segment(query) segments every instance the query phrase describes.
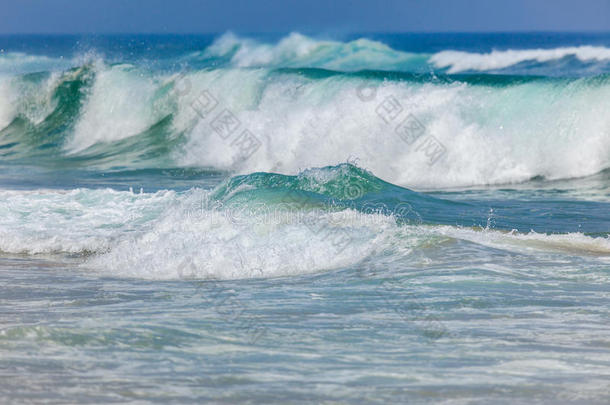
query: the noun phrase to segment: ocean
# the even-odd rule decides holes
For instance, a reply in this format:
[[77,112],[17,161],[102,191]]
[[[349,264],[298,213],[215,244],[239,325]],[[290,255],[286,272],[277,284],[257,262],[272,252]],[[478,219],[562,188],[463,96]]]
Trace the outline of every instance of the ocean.
[[285,34],[245,35],[222,33],[215,35],[0,36],[0,403],[279,403],[607,404],[610,394],[610,34],[546,33],[498,34]]

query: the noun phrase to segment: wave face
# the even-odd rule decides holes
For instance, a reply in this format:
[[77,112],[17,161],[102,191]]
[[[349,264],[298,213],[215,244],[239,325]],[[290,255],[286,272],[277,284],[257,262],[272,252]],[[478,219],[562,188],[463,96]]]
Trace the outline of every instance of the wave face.
[[[297,174],[301,169],[354,162],[394,184],[418,188],[438,188],[523,182],[535,178],[554,180],[590,176],[610,167],[610,79],[605,74],[610,52],[606,47],[586,45],[548,49],[494,50],[488,53],[446,50],[425,53],[397,50],[376,40],[360,39],[344,42],[313,39],[294,32],[272,44],[227,33],[197,52],[187,52],[154,65],[142,60],[119,62],[93,51],[67,58],[10,52],[0,55],[0,136],[0,157],[7,163],[104,169],[196,167],[242,174],[258,171]],[[510,70],[539,72],[542,65],[558,74],[568,69],[577,76],[516,74]]]

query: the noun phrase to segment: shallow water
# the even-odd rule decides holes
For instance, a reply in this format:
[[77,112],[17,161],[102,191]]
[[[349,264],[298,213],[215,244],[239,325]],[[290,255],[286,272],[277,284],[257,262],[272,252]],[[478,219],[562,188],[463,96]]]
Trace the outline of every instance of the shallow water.
[[[608,267],[578,258],[558,255],[535,261],[527,255],[487,250],[468,242],[447,241],[443,256],[421,261],[416,258],[399,269],[372,270],[366,266],[308,276],[232,281],[153,281],[97,277],[70,264],[23,258],[2,260],[3,329],[0,335],[3,369],[2,395],[20,402],[48,399],[54,402],[119,402],[142,400],[161,402],[223,401],[230,402],[435,402],[449,399],[457,403],[465,401],[603,403],[607,397],[608,365]],[[469,257],[469,266],[448,261],[446,257]]]

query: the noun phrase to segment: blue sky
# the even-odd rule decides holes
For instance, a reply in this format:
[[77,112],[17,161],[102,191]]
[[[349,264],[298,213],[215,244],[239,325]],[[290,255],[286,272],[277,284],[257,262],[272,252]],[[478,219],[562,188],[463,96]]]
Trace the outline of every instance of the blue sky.
[[0,33],[195,33],[223,32],[229,30],[240,32],[351,32],[492,31],[610,31],[610,0],[382,0],[372,1],[348,0],[99,0],[3,0],[0,9]]

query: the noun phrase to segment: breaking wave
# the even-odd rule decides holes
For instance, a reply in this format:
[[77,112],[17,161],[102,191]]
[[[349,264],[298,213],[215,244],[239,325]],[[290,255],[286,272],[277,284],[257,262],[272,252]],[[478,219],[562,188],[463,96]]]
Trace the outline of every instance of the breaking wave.
[[[543,62],[572,55],[581,60],[607,60],[609,51],[600,47],[563,48],[552,50],[498,51],[477,55],[448,51],[426,56],[396,51],[381,43],[363,39],[350,42],[322,41],[294,33],[272,45],[227,34],[188,60],[207,60],[210,64],[179,72],[149,69],[146,65],[109,63],[93,55],[66,61],[20,54],[0,55],[1,64],[38,64],[42,71],[0,76],[0,156],[4,162],[103,169],[197,167],[244,174],[258,171],[294,174],[307,167],[319,167],[351,161],[398,185],[419,188],[436,188],[523,182],[537,177],[552,180],[593,175],[610,167],[610,81],[607,75],[576,78],[561,78],[483,74],[454,75],[450,72],[497,69],[532,59]],[[414,73],[411,64],[437,65],[450,73]],[[232,120],[234,133],[223,133],[222,123],[213,120],[222,114]],[[204,100],[212,110],[201,112]]]
[[[581,233],[552,234],[511,230],[510,224],[491,229],[485,226],[486,216],[479,216],[480,207],[438,199],[384,182],[366,171],[350,165],[306,170],[295,177],[263,172],[233,177],[211,191],[195,188],[184,192],[164,191],[145,193],[82,189],[70,190],[0,191],[0,253],[75,255],[86,258],[84,268],[112,276],[164,279],[209,278],[227,279],[286,276],[357,267],[366,262],[411,260],[434,245],[439,248],[460,241],[521,253],[533,250],[562,255],[578,254],[598,257],[610,255],[610,241],[607,236],[592,236]],[[536,226],[536,221],[525,217],[526,226]]]

